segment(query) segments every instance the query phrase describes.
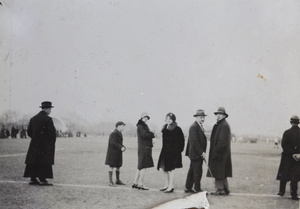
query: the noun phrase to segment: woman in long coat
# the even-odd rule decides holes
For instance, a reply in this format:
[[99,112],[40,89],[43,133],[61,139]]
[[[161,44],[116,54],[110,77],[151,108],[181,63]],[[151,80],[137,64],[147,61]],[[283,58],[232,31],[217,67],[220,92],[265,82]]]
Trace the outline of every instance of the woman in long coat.
[[124,145],[123,144],[123,137],[122,132],[124,129],[125,123],[121,121],[120,121],[116,123],[116,129],[110,134],[105,163],[107,165],[110,167],[109,174],[109,186],[115,186],[115,185],[112,179],[113,173],[114,168],[116,168],[116,184],[121,185],[125,185],[120,179],[120,167],[122,166],[123,160],[122,154],[126,149]]
[[155,136],[153,132],[151,132],[147,124],[146,123],[150,118],[150,117],[146,112],[142,113],[141,118],[138,122],[137,125],[138,147],[138,163],[137,170],[134,181],[132,187],[132,188],[136,188],[142,190],[150,190],[146,187],[145,187],[143,182],[146,169],[149,168],[154,167],[154,164],[152,156],[153,139]]
[[182,158],[181,154],[184,148],[184,136],[181,128],[177,125],[176,120],[176,116],[172,113],[168,113],[166,116],[166,123],[163,127],[162,132],[163,146],[159,158],[157,168],[163,170],[165,177],[165,186],[159,191],[163,191],[166,193],[170,193],[174,191],[174,172],[175,168],[182,168]]

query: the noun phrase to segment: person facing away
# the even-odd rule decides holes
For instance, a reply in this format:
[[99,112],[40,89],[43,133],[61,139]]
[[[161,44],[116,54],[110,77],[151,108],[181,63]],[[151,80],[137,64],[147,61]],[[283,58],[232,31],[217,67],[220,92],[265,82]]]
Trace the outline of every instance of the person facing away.
[[138,164],[137,169],[134,180],[131,188],[135,188],[141,190],[149,190],[149,188],[145,187],[144,184],[144,178],[147,167],[148,168],[154,167],[154,164],[152,156],[153,138],[155,138],[155,133],[151,132],[147,124],[146,124],[150,117],[147,112],[143,112],[137,124],[138,149]]
[[298,188],[298,182],[300,179],[300,163],[299,158],[294,158],[294,154],[300,154],[300,129],[298,125],[299,123],[299,117],[295,115],[290,118],[291,128],[285,131],[283,135],[281,144],[283,151],[281,155],[281,160],[279,168],[276,179],[280,181],[278,196],[282,196],[285,194],[286,186],[287,182],[291,180],[290,185],[291,198],[294,200],[299,200],[297,192]]
[[181,154],[184,148],[184,136],[181,128],[177,125],[176,120],[176,116],[172,113],[168,113],[165,120],[166,122],[162,129],[162,141],[163,139],[162,147],[158,162],[157,169],[160,170],[160,169],[164,172],[165,180],[165,184],[160,190],[166,193],[170,193],[174,191],[174,172],[175,168],[182,168],[182,158]]
[[226,120],[228,116],[224,107],[219,107],[217,111],[213,113],[216,115],[217,121],[213,128],[210,141],[210,146],[208,167],[211,169],[207,173],[207,177],[215,178],[215,183],[216,191],[210,194],[217,195],[229,195],[230,192],[227,177],[232,177],[232,173],[231,150],[231,131],[230,126]]
[[51,108],[53,108],[52,103],[48,101],[44,101],[41,106],[42,110],[36,115],[30,119],[29,125],[27,131],[28,136],[32,138],[31,139],[26,158],[25,162],[26,166],[25,171],[23,177],[30,177],[31,179],[29,183],[31,185],[52,185],[45,179],[48,178],[53,179],[53,174],[52,165],[54,165],[55,146],[56,138],[56,130],[54,126],[52,118],[48,116],[51,112]]
[[[109,166],[109,186],[115,186],[115,184],[120,185],[125,185],[120,179],[120,169],[123,163],[123,153],[126,149],[126,148],[123,144],[123,138],[122,131],[123,131],[125,127],[125,123],[121,121],[120,121],[116,123],[115,127],[116,127],[114,131],[110,134],[109,139],[106,157],[105,164]],[[116,177],[116,181],[114,184],[113,179],[113,172],[115,168]]]
[[[201,110],[197,110],[195,115],[194,116],[196,120],[190,127],[189,129],[188,144],[187,142],[186,154],[190,159],[190,165],[187,176],[186,181],[185,188],[186,186],[185,192],[188,193],[202,192],[201,185],[201,181],[203,170],[202,171],[203,162],[204,158],[205,160],[205,156],[207,145],[207,139],[204,131],[203,124],[205,120],[205,116],[207,116],[204,111],[205,110],[199,109]],[[193,187],[194,185],[194,189],[193,191]]]

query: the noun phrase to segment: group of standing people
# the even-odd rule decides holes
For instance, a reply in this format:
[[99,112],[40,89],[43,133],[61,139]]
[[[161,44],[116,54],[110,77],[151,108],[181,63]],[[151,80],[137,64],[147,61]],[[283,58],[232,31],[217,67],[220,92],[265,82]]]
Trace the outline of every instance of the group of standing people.
[[[231,135],[230,127],[226,119],[228,115],[222,106],[215,113],[218,122],[214,125],[211,137],[211,143],[208,164],[210,168],[207,176],[215,179],[215,183],[216,191],[211,193],[215,195],[228,195],[230,192],[227,177],[232,177],[231,150],[230,151]],[[159,190],[171,194],[174,190],[174,170],[178,168],[182,168],[182,153],[184,150],[185,141],[183,131],[177,124],[175,113],[167,113],[165,120],[165,124],[162,129],[162,146],[157,165],[157,170],[162,170],[165,178],[165,185]],[[190,165],[186,179],[185,190],[186,193],[194,193],[202,191],[201,184],[203,162],[206,158],[207,140],[203,126],[206,115],[203,110],[197,110],[195,116],[195,122],[190,126],[186,152],[186,156],[190,157]],[[147,122],[151,117],[145,112],[143,112],[137,124],[138,148],[138,162],[136,174],[131,188],[142,190],[150,190],[144,184],[144,177],[147,168],[155,167],[152,157],[153,138],[156,136],[148,127]],[[116,124],[116,130],[110,135],[109,140],[107,154],[105,164],[109,166],[109,186],[115,186],[111,176],[114,168],[116,169],[116,184],[124,183],[119,180],[120,168],[122,165],[122,152],[126,150],[123,144],[123,139],[121,131],[124,129],[125,124],[121,121]]]

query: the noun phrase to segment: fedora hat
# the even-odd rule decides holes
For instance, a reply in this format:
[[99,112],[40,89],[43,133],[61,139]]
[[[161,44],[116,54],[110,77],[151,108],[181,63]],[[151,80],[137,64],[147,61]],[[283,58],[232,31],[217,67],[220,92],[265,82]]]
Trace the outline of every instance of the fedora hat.
[[299,117],[295,115],[293,115],[290,119],[291,124],[292,123],[299,124]]
[[204,112],[204,110],[200,109],[198,110],[197,110],[195,115],[194,116],[194,117],[201,116],[207,116]]
[[223,114],[227,117],[228,117],[228,113],[227,115],[226,111],[224,107],[219,107],[217,111],[213,113],[216,115],[217,114]]
[[44,101],[43,103],[42,101],[40,108],[44,109],[45,108],[51,108],[55,107],[51,105],[53,104],[49,101]]

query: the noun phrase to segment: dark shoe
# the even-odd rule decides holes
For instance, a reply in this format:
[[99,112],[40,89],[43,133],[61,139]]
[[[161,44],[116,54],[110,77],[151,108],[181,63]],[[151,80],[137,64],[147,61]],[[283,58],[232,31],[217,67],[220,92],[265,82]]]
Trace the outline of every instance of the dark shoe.
[[196,193],[203,192],[203,190],[201,189],[199,190],[195,190]]
[[224,190],[220,190],[220,189],[214,192],[209,193],[212,195],[226,195],[226,194]]
[[149,188],[143,186],[143,185],[139,185],[137,186],[139,190],[149,190]]
[[132,189],[136,189],[134,188],[138,189],[138,185],[136,184],[132,184]]
[[110,181],[109,186],[113,187],[117,187],[116,186],[112,181],[111,183]]
[[29,185],[39,185],[41,183],[39,181],[35,179],[36,180],[31,180],[29,183]]
[[192,189],[185,189],[184,192],[187,193],[197,193]]
[[42,181],[38,184],[41,186],[52,186],[54,185],[46,181]]
[[170,189],[172,190],[165,190],[164,193],[172,193],[174,190],[174,188]]
[[297,196],[292,196],[291,199],[294,200],[299,200],[299,197]]
[[224,189],[226,195],[229,195],[230,194],[230,190],[228,189]]
[[283,196],[284,196],[284,193],[282,192],[278,192],[278,194],[276,195]]
[[167,188],[161,188],[160,191],[164,191],[168,189]]
[[124,183],[120,180],[119,180],[115,182],[117,183],[115,184],[120,185],[127,185]]

